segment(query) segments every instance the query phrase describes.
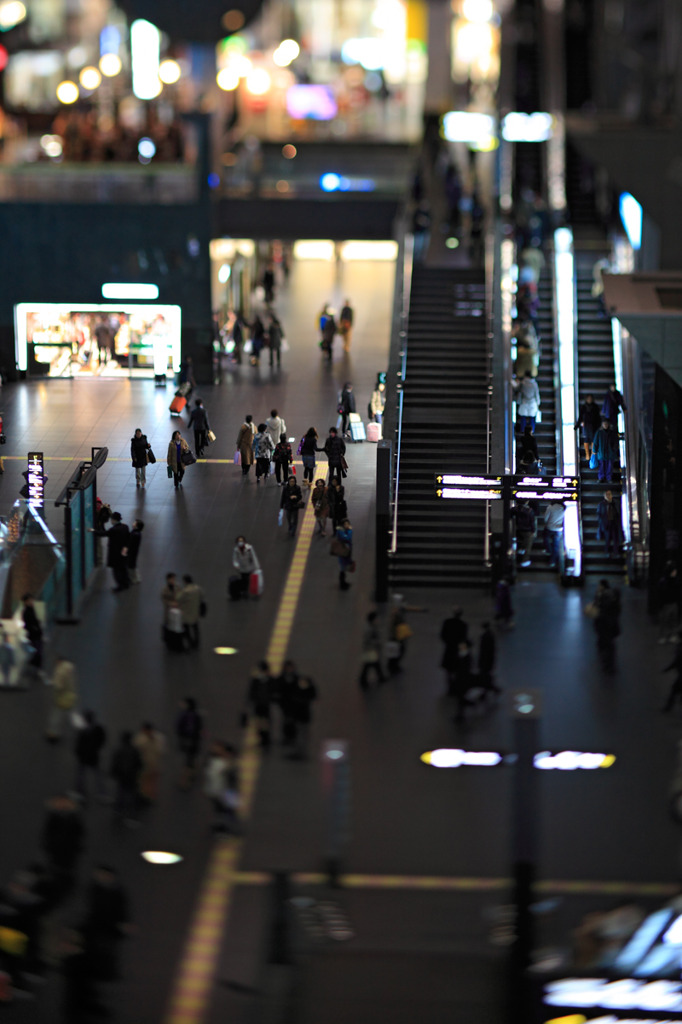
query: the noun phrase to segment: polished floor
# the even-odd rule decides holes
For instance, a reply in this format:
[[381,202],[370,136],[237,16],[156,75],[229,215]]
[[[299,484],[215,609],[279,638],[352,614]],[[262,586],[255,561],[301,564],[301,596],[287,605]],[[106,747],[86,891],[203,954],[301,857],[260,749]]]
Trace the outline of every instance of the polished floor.
[[[206,717],[206,734],[238,742],[249,670],[266,649],[295,545],[277,525],[278,493],[272,480],[260,488],[231,464],[236,434],[245,412],[262,419],[276,406],[296,437],[313,423],[322,436],[335,421],[337,390],[352,379],[363,414],[377,372],[387,365],[393,275],[391,264],[298,264],[277,301],[289,345],[281,370],[228,367],[221,386],[201,389],[217,439],[208,462],[189,468],[182,492],[175,493],[161,462],[150,471],[147,489],[136,491],[127,452],[133,429],[142,426],[162,459],[172,428],[167,409],[172,394],[143,381],[41,381],[2,388],[8,461],[0,485],[0,512],[8,511],[21,485],[22,458],[29,449],[45,451],[52,500],[91,445],[108,445],[110,458],[99,475],[98,493],[129,521],[140,516],[146,525],[140,563],[142,583],[123,595],[112,595],[109,574],[100,570],[83,604],[80,623],[55,632],[49,650],[64,652],[77,663],[82,707],[93,707],[113,737],[149,717],[169,738],[160,800],[135,831],[115,828],[108,805],[94,804],[86,808],[87,846],[81,870],[103,859],[117,867],[130,891],[137,931],[125,944],[125,976],[109,995],[116,1022],[162,1023],[201,881],[212,849],[209,808],[199,785],[189,793],[177,788],[180,761],[171,738],[177,703],[185,694],[197,697]],[[241,867],[246,874],[235,892],[207,1021],[239,1024],[265,1019],[268,894],[261,871],[319,872],[327,851],[327,790],[317,751],[325,737],[350,741],[350,831],[343,868],[359,877],[346,889],[327,891],[314,876],[298,881],[296,893],[331,900],[345,911],[353,936],[340,943],[318,938],[297,917],[295,939],[306,955],[295,1002],[296,1019],[305,1022],[431,1021],[500,1021],[494,983],[504,950],[490,942],[496,907],[509,901],[511,769],[439,771],[422,765],[418,755],[439,745],[510,751],[514,745],[506,701],[458,730],[442,694],[440,626],[454,600],[461,600],[475,636],[492,609],[487,593],[417,592],[406,595],[413,632],[401,675],[364,695],[357,686],[363,620],[372,601],[374,446],[349,447],[348,497],[358,568],[351,591],[341,593],[326,542],[313,537],[289,647],[290,654],[318,685],[310,762],[288,762],[276,746],[262,761]],[[515,587],[516,628],[499,634],[499,676],[502,688],[535,687],[543,692],[542,746],[612,752],[618,760],[608,772],[546,772],[540,780],[538,874],[559,900],[541,926],[541,940],[562,948],[584,910],[619,899],[604,883],[616,880],[641,903],[642,883],[674,884],[678,876],[679,835],[666,810],[681,719],[657,713],[670,677],[659,674],[672,657],[671,648],[658,646],[642,593],[626,591],[617,675],[605,678],[598,667],[592,624],[582,611],[590,594],[525,580]],[[43,739],[49,690],[37,686],[26,693],[0,693],[2,836],[0,863],[3,879],[37,854],[44,798],[73,784],[71,746],[48,747]],[[159,591],[168,570],[192,573],[205,591],[209,609],[198,653],[172,657],[161,645]],[[357,322],[351,354],[336,353],[331,368],[320,360],[315,321],[325,300],[339,307],[347,294],[357,309]],[[266,587],[260,602],[227,603],[233,537],[242,531],[253,541],[264,569]],[[34,1001],[8,1007],[7,1020],[51,1024],[59,1018],[59,979],[56,971]],[[150,868],[139,855],[149,848],[177,850],[185,860],[171,868]],[[62,923],[78,922],[80,894],[61,914]],[[592,893],[564,891],[569,883],[600,882]],[[61,510],[47,506],[47,521],[59,534]],[[212,653],[222,644],[238,648],[234,658]]]

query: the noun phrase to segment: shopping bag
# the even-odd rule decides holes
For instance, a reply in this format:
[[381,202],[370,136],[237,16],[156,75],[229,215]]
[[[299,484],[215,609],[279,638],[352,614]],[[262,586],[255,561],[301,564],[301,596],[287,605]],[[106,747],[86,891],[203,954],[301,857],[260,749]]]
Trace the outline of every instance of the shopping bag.
[[239,450],[236,450],[234,456],[234,464],[236,465],[240,465],[241,463],[241,455]]
[[593,470],[598,469],[598,465],[599,461],[597,455],[593,452],[590,457],[589,464],[589,468]]
[[253,350],[253,344],[251,339],[246,339],[243,344],[242,349],[245,354],[251,354]]
[[174,474],[173,475],[173,470],[170,464],[168,464],[167,467],[167,475],[169,479],[172,479]]
[[278,514],[278,524],[280,527],[283,523],[284,519],[284,510],[280,507]]
[[249,595],[253,597],[260,597],[263,592],[263,572],[259,569],[250,574],[249,581]]
[[216,437],[215,433],[211,430],[210,429],[207,432],[208,443],[213,443],[216,441]]

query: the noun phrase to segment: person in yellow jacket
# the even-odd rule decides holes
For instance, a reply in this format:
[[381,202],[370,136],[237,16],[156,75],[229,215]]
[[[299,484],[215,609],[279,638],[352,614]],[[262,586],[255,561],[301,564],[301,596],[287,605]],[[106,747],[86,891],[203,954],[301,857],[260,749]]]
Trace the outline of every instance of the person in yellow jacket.
[[52,700],[45,739],[49,742],[56,743],[62,738],[64,722],[77,703],[78,697],[76,669],[74,664],[62,655],[58,655],[51,681],[52,691]]

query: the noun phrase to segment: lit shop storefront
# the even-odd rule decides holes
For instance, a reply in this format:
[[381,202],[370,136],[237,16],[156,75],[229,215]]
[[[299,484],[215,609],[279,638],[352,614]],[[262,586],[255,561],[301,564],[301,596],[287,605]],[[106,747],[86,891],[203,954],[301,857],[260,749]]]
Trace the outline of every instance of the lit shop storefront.
[[175,305],[148,305],[121,302],[114,304],[20,303],[15,306],[15,345],[17,369],[32,377],[110,377],[149,378],[172,375],[179,371],[181,358],[181,308]]

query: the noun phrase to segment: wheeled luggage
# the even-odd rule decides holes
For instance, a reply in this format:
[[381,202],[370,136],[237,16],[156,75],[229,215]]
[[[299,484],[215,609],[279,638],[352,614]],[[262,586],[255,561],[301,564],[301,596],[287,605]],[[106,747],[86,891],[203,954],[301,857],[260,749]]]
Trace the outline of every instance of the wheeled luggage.
[[241,576],[236,576],[236,575],[229,578],[228,585],[228,592],[231,600],[239,600],[242,595],[242,580]]
[[176,395],[171,402],[169,409],[172,416],[180,416],[187,403],[186,397]]
[[264,583],[263,578],[263,573],[260,569],[251,573],[249,580],[249,595],[253,597],[258,597],[262,596]]
[[382,438],[381,424],[374,422],[370,422],[367,426],[367,442],[379,442]]
[[352,441],[356,443],[366,441],[366,433],[365,426],[358,413],[349,413],[349,428]]

